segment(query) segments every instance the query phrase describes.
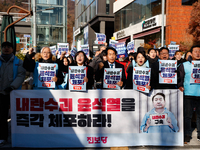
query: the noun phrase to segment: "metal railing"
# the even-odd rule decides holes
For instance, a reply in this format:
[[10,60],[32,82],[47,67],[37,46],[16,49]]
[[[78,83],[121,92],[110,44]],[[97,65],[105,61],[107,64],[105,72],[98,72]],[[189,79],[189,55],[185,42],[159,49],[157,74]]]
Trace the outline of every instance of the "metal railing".
[[[9,14],[13,16],[13,21],[15,21],[19,19],[23,16],[27,15],[27,13],[9,13]],[[27,17],[20,21],[28,22],[31,22],[31,16],[29,16]],[[0,12],[0,21],[4,20],[3,19],[3,15],[6,15],[7,13],[8,12]]]

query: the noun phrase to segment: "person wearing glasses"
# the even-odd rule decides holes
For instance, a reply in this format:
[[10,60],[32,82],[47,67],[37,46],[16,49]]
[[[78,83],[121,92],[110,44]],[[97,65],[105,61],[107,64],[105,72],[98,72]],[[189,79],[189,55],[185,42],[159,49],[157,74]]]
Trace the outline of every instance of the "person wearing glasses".
[[[58,71],[58,66],[55,62],[56,60],[55,56],[53,56],[49,47],[43,47],[41,50],[41,52],[36,54],[35,56],[35,60],[33,59],[32,58],[33,48],[29,48],[29,52],[26,55],[24,60],[24,64],[23,65],[26,70],[30,72],[33,72],[33,89],[39,89],[38,84],[38,67],[39,63],[52,63],[56,64],[56,76],[53,77],[52,80],[53,81],[56,83],[56,89],[58,85],[62,84],[63,80],[63,76],[61,71],[59,69]],[[43,89],[45,89],[44,87]],[[48,89],[50,89],[49,87]]]
[[176,89],[177,87],[177,85],[175,84],[160,84],[159,81],[159,60],[165,60],[170,60],[169,55],[169,49],[165,47],[161,47],[159,50],[159,59],[158,61],[154,62],[151,66],[151,79],[150,86],[151,84],[151,89]]

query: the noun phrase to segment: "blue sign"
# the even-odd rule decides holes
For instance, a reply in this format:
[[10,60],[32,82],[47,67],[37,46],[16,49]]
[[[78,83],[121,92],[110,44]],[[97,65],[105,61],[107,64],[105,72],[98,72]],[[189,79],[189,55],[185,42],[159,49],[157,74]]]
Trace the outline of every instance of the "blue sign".
[[104,44],[106,41],[106,35],[101,33],[95,33],[96,35],[96,40],[93,42],[96,44]]
[[118,58],[127,57],[128,56],[125,44],[125,42],[121,42],[123,43],[116,43],[117,59]]

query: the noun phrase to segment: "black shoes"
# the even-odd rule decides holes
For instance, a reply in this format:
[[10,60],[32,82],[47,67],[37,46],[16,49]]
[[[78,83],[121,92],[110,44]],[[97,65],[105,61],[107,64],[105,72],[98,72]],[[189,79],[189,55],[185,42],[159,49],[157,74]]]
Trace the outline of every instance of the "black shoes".
[[184,138],[184,143],[186,143],[190,142],[191,136],[186,135]]

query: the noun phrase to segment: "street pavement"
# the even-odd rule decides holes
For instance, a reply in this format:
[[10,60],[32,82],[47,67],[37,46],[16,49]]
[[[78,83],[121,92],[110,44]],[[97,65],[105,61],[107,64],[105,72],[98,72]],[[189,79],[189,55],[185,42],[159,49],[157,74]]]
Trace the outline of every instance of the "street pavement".
[[[192,137],[191,141],[183,146],[141,146],[125,147],[120,148],[120,147],[112,149],[113,150],[128,150],[126,149],[133,150],[137,149],[142,150],[191,150],[189,149],[196,150],[200,150],[200,141],[197,141],[197,129],[195,128],[192,133]],[[12,148],[11,141],[11,119],[9,119],[9,135],[8,142],[4,145],[0,147],[0,150],[37,150],[56,150],[109,150],[112,148],[41,148],[43,149],[35,148]]]

